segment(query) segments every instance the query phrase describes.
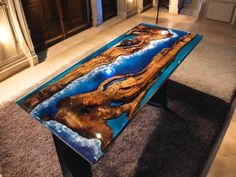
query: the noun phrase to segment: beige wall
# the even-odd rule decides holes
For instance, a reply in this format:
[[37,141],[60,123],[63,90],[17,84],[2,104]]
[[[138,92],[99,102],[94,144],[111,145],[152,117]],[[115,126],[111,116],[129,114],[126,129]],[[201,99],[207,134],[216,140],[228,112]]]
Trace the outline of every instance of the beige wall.
[[178,4],[179,0],[170,0],[169,3],[169,13],[171,13],[178,14]]
[[208,0],[206,1],[207,6],[206,7],[205,18],[212,19],[212,20],[216,20],[233,24],[235,23],[236,11],[235,13],[236,5],[236,0]]

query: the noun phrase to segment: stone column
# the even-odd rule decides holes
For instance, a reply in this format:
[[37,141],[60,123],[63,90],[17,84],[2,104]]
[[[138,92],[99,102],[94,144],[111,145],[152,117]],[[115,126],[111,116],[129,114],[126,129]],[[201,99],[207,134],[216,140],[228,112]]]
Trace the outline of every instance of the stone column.
[[169,14],[170,13],[178,14],[178,2],[180,1],[176,0],[170,0],[169,10]]
[[141,13],[145,10],[151,7],[152,6],[157,6],[157,4],[158,0],[153,0],[151,5],[149,5],[146,7],[144,7],[143,2],[143,0],[137,0],[138,13]]
[[117,15],[123,19],[126,19],[126,11],[127,9],[126,4],[126,0],[118,0],[117,3]]
[[91,0],[91,4],[92,18],[92,22],[93,26],[98,26],[102,24],[103,22],[103,15],[102,8],[102,4],[101,0]]
[[143,0],[137,0],[138,12],[139,13],[143,12]]
[[[138,9],[137,6],[137,0],[117,0],[117,15],[124,19],[128,18],[136,14],[137,14]],[[101,0],[91,0],[91,4],[92,18],[92,22],[93,26],[98,26],[102,24],[103,22],[102,2]]]
[[193,6],[192,12],[192,16],[198,17],[201,10],[202,5],[204,1],[207,1],[205,0],[193,0],[192,3],[192,8]]
[[153,0],[153,6],[156,7],[157,7],[158,1],[160,0]]
[[118,16],[119,16],[124,19],[128,18],[136,14],[137,14],[138,10],[137,4],[137,0],[118,0],[117,3]]
[[[5,61],[1,62],[0,69],[1,74],[0,75],[0,81],[30,66],[34,66],[34,65],[38,64],[38,58],[35,53],[33,44],[31,40],[30,34],[28,28],[23,11],[23,9],[20,0],[6,0],[4,1],[0,0],[0,7],[3,14],[0,14],[5,16],[5,25],[1,25],[1,33],[7,32],[5,38],[3,33],[0,37],[4,37],[5,43],[2,39],[0,42],[0,46],[4,51],[4,55],[2,61],[5,57]],[[3,21],[1,19],[1,24]]]
[[15,33],[16,33],[18,40],[19,43],[25,55],[29,61],[31,66],[37,65],[38,63],[38,58],[35,52],[34,47],[30,34],[27,23],[25,17],[22,5],[20,1],[16,0],[7,0],[8,5],[11,16],[12,21]]

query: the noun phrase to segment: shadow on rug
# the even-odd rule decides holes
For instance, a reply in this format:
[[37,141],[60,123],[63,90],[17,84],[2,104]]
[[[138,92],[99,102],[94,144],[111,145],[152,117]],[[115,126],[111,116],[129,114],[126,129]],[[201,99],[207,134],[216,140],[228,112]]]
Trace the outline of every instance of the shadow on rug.
[[93,176],[100,177],[182,177],[198,177],[200,174],[207,159],[211,149],[221,131],[226,118],[229,107],[228,104],[216,98],[194,90],[179,84],[175,82],[169,81],[168,96],[168,111],[163,109],[150,106],[145,106],[142,110],[117,139],[110,149],[98,163],[92,168]]
[[[202,169],[211,149],[219,134],[225,121],[229,105],[219,99],[191,89],[177,83],[169,81],[168,98],[168,110],[147,105],[142,109],[121,134],[95,166],[92,167],[92,172],[94,177],[198,177]],[[0,109],[0,163],[2,167],[2,172],[4,177],[32,177],[30,176],[39,177],[57,177],[62,176],[58,159],[51,135],[48,130],[33,119],[12,101],[4,105]]]

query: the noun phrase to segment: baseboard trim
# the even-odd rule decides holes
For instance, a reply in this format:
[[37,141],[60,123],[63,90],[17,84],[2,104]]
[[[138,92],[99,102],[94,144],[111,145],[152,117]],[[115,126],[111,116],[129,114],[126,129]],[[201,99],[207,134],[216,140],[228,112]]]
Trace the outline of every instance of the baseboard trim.
[[5,68],[0,69],[0,81],[2,81],[15,74],[27,68],[28,67],[30,67],[30,63],[28,59],[25,57],[22,58],[15,62],[4,67]]

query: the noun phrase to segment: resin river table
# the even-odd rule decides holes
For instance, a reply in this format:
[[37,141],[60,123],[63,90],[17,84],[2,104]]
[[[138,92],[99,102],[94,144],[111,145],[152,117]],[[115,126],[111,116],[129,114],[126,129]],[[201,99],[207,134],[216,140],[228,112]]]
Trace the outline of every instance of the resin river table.
[[201,35],[180,31],[142,23],[133,28],[76,64],[17,101],[21,107],[52,132],[63,171],[64,175],[71,174],[75,176],[91,176],[90,165],[96,163],[108,147],[122,131],[143,106],[152,98],[156,103],[161,103],[166,108],[165,93],[165,82],[171,74],[197,44],[202,39]]

